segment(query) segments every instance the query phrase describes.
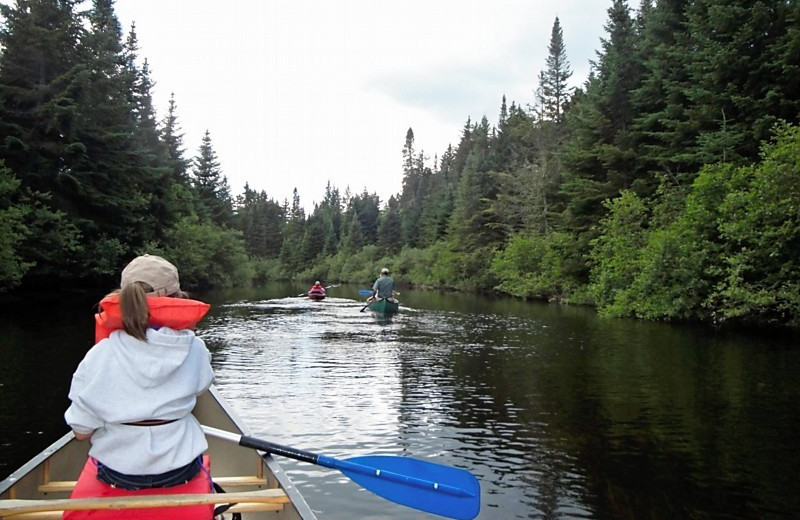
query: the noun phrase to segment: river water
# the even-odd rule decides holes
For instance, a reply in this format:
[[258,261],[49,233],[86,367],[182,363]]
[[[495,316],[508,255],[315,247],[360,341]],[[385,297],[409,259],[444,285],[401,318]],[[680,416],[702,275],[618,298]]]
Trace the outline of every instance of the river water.
[[[273,284],[263,289],[203,294],[213,309],[198,331],[212,352],[217,388],[258,437],[338,458],[377,454],[408,456],[466,469],[478,477],[482,490],[480,519],[677,519],[742,519],[797,518],[800,512],[800,346],[795,338],[752,332],[722,332],[707,328],[598,318],[592,309],[426,291],[402,290],[400,313],[387,318],[364,311],[356,286],[331,288],[322,303],[295,296],[308,288],[294,284]],[[71,375],[92,340],[91,302],[79,301],[57,306],[42,301],[6,309],[0,320],[0,473],[2,478],[65,432],[62,416]],[[433,516],[390,503],[363,490],[337,471],[280,458],[286,470],[321,520],[380,519],[423,520]]]

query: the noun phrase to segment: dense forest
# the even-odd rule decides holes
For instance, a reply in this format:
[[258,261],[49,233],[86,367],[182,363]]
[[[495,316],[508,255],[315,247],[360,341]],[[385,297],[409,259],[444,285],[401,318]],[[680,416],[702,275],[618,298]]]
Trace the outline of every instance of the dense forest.
[[800,94],[800,3],[795,0],[644,0],[633,8],[624,0],[610,0],[605,30],[590,76],[580,88],[570,88],[571,69],[560,21],[554,20],[545,61],[527,102],[499,99],[498,121],[466,119],[458,143],[431,156],[416,147],[412,128],[397,149],[403,172],[402,191],[384,202],[371,192],[353,193],[328,183],[323,200],[307,215],[297,194],[281,202],[246,185],[242,194],[232,194],[208,130],[192,156],[183,140],[177,101],[173,95],[165,115],[157,115],[151,95],[153,86],[146,57],[139,55],[135,26],[124,32],[115,14],[112,0],[19,0],[0,9],[0,289],[6,293],[112,286],[121,265],[143,251],[163,255],[178,265],[185,286],[203,289],[290,279],[363,282],[372,280],[380,266],[388,266],[399,281],[432,287],[501,292],[519,297],[595,305],[606,316],[800,326]]

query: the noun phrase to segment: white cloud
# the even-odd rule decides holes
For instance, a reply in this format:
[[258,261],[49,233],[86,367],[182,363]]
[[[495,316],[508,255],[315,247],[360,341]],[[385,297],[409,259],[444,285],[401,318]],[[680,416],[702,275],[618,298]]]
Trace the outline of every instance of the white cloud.
[[322,198],[327,181],[342,190],[377,192],[383,201],[401,189],[401,151],[408,127],[414,128],[417,149],[432,157],[456,143],[466,118],[496,120],[502,95],[524,106],[531,103],[539,71],[544,67],[553,21],[559,15],[575,85],[581,84],[588,73],[588,63],[598,48],[610,1],[586,0],[504,0],[493,2],[469,0],[342,1],[194,0],[118,0],[115,8],[126,33],[135,20],[141,56],[148,59],[156,85],[154,95],[159,114],[164,115],[170,93],[174,91],[188,155],[193,157],[207,128],[235,195],[241,192],[245,182],[279,200],[289,197],[296,186],[307,209]]

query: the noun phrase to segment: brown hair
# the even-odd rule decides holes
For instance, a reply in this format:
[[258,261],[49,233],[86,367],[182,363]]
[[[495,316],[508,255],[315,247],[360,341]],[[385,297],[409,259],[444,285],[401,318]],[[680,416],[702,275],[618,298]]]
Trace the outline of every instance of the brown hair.
[[[153,292],[152,286],[144,282],[134,282],[126,285],[122,288],[114,291],[110,294],[118,294],[123,327],[126,333],[142,341],[147,341],[146,332],[149,325],[150,313],[149,306],[147,302],[147,294]],[[188,294],[182,291],[169,296],[171,297],[182,298],[188,298]]]
[[123,328],[129,335],[146,342],[146,331],[148,327],[150,314],[146,294],[153,289],[147,284],[143,282],[134,282],[127,285],[119,290],[119,296],[120,308],[122,315]]

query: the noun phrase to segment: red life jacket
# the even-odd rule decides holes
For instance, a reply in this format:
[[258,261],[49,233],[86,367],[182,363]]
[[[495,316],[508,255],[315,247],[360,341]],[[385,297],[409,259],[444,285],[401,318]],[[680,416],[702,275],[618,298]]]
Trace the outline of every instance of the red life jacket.
[[[194,329],[197,323],[203,318],[210,308],[209,304],[195,300],[169,297],[148,297],[147,300],[150,311],[150,325],[156,327],[166,326],[177,330],[184,329]],[[95,343],[108,337],[112,331],[123,328],[122,321],[122,315],[120,307],[118,294],[113,294],[102,299],[100,303],[101,311],[95,315]]]

